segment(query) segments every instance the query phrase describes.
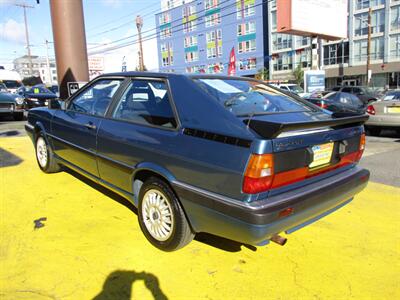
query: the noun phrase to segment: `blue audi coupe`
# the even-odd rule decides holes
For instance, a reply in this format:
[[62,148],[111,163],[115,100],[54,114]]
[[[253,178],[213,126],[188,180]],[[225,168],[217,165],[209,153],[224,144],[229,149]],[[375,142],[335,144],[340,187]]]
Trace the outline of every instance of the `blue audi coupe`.
[[279,234],[296,231],[347,204],[366,186],[369,179],[369,171],[357,166],[365,147],[364,123],[369,117],[365,115],[336,115],[298,97],[275,88],[255,79],[223,76],[166,74],[145,72],[127,72],[102,75],[90,82],[65,101],[51,100],[48,106],[29,110],[26,130],[34,143],[39,167],[45,173],[57,172],[67,167],[114,191],[132,202],[138,209],[138,221],[145,236],[153,245],[164,251],[176,250],[188,244],[198,232],[206,232],[251,245],[266,245],[270,240],[282,245],[287,241]]

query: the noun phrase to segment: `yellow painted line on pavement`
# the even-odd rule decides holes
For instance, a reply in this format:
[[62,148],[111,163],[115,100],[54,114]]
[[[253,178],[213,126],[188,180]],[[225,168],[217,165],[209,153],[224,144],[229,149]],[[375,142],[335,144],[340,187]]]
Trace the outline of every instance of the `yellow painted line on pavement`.
[[[181,250],[171,253],[160,252],[146,241],[139,228],[136,215],[124,201],[69,173],[43,174],[37,166],[32,145],[28,137],[0,138],[0,147],[20,158],[15,165],[0,168],[0,299],[158,299],[391,299],[400,299],[399,278],[400,271],[399,256],[400,251],[399,234],[400,189],[380,184],[372,183],[350,204],[316,223],[288,236],[288,243],[283,247],[273,244],[253,250],[240,244],[209,236],[203,236],[200,242],[196,240]],[[35,230],[33,221],[43,217],[48,219],[41,222],[44,226]]]

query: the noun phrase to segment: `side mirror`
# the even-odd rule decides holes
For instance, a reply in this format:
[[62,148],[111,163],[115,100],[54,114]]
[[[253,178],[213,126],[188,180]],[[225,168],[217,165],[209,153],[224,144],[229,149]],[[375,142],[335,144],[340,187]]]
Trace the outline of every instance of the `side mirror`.
[[65,101],[58,99],[50,99],[48,102],[48,108],[51,109],[61,109],[61,110],[65,109]]

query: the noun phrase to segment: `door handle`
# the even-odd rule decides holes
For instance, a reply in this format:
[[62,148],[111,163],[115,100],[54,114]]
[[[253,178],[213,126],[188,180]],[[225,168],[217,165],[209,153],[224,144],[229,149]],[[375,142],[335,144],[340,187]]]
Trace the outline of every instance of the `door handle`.
[[95,130],[96,129],[96,125],[91,122],[88,123],[84,125],[84,126],[89,129]]

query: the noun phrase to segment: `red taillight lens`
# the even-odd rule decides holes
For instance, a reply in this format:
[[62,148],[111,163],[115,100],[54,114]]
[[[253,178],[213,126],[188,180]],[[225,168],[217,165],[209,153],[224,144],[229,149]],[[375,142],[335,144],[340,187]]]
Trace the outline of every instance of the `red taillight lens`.
[[324,109],[328,108],[327,107],[326,103],[323,101],[318,102],[320,103],[316,103],[316,105]]
[[269,190],[271,186],[273,178],[273,158],[272,154],[263,154],[261,155],[257,154],[251,154],[249,162],[245,174],[243,182],[243,193],[253,194],[258,193]]
[[356,161],[359,161],[361,158],[363,154],[365,148],[366,140],[365,133],[364,133],[360,136],[360,140],[359,149],[357,153]]
[[375,109],[373,105],[368,105],[367,109],[367,113],[371,115],[375,115],[376,111],[375,113]]

